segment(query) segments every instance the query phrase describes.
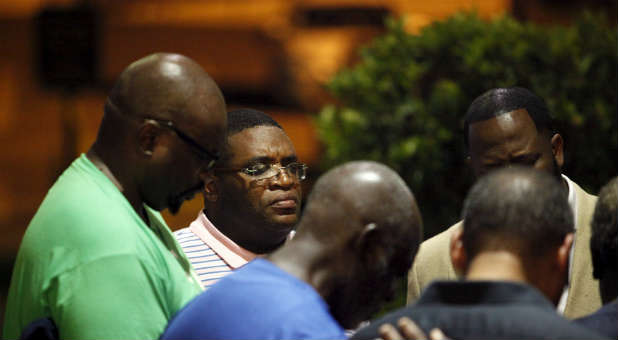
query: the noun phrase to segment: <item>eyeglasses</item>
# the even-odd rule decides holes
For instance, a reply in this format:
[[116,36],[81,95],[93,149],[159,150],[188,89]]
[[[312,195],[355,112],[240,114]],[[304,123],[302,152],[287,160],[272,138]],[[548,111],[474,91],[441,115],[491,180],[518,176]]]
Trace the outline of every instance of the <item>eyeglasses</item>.
[[107,98],[107,104],[111,109],[111,111],[125,118],[136,119],[142,119],[156,123],[160,126],[170,129],[182,140],[189,145],[196,154],[206,165],[204,170],[211,170],[220,158],[220,157],[217,153],[213,153],[204,148],[192,138],[176,127],[172,121],[145,117],[141,117],[129,115],[121,115],[117,105],[109,98]]
[[305,163],[294,162],[284,166],[267,163],[255,163],[243,168],[216,168],[215,172],[241,172],[254,178],[254,180],[259,181],[270,179],[279,176],[282,170],[283,170],[290,176],[300,181],[304,180],[306,177],[306,171],[308,167]]
[[197,155],[206,165],[204,170],[209,170],[213,168],[220,157],[218,154],[214,154],[201,146],[197,142],[177,128],[174,125],[172,121],[162,120],[151,118],[143,118],[146,120],[152,121],[158,124],[171,130],[182,140],[189,145],[192,149]]

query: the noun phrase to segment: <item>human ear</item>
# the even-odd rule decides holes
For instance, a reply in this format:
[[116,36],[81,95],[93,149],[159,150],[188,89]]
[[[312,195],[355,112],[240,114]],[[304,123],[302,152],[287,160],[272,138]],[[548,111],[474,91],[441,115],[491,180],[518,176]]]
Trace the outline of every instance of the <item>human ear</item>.
[[209,202],[217,202],[219,194],[218,191],[217,178],[215,174],[211,171],[205,172],[199,175],[204,183],[203,195],[205,200]]
[[461,226],[455,230],[451,236],[450,241],[450,253],[451,261],[456,272],[458,276],[463,276],[467,270],[468,263],[467,254],[463,245],[462,236],[463,238],[463,227]]
[[138,137],[139,149],[145,157],[150,158],[153,154],[159,138],[159,129],[152,124],[144,123],[139,128],[138,133]]
[[559,270],[561,274],[565,273],[565,276],[568,271],[569,265],[570,250],[572,246],[574,238],[574,234],[569,232],[564,238],[562,244],[558,248],[556,255],[556,262]]
[[385,245],[384,244],[383,230],[375,223],[371,222],[372,223],[366,223],[358,235],[355,244],[355,252],[358,254],[357,257],[363,259],[362,267],[369,271],[365,274],[373,275],[378,275],[387,271],[389,264],[389,260]]
[[557,133],[552,136],[551,141],[552,153],[555,160],[559,167],[562,168],[564,161],[563,144],[563,140],[560,134]]

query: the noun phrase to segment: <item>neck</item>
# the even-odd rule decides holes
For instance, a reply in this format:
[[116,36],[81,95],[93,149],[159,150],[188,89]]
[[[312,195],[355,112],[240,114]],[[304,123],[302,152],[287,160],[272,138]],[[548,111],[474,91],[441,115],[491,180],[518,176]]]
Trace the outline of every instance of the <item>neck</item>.
[[466,280],[512,281],[526,283],[528,280],[523,261],[517,256],[508,251],[485,251],[478,254],[473,258],[469,264],[466,275]]
[[125,197],[133,208],[147,225],[149,223],[148,218],[144,209],[142,201],[136,187],[130,185],[132,182],[128,180],[128,176],[122,171],[122,167],[115,166],[115,164],[113,160],[118,158],[110,155],[106,152],[106,148],[100,147],[96,142],[88,151],[86,155],[89,160],[106,176]]
[[332,268],[333,260],[332,256],[325,258],[323,254],[330,253],[324,249],[324,244],[310,235],[304,234],[300,240],[298,235],[272,254],[268,256],[268,259],[280,268],[298,279],[311,285],[326,301],[332,290]]
[[[281,246],[287,240],[287,234],[282,234],[275,237],[265,231],[270,229],[266,228],[262,225],[256,223],[255,218],[248,221],[232,213],[222,213],[215,207],[210,206],[204,209],[204,213],[216,228],[227,237],[241,247],[258,255],[271,253]],[[252,235],[258,235],[260,238],[253,238]],[[264,240],[265,236],[269,239]]]
[[559,301],[562,290],[567,281],[567,276],[566,271],[562,273],[558,271],[553,262],[548,259],[536,257],[526,261],[516,254],[510,252],[505,250],[496,250],[494,251],[484,251],[475,256],[470,263],[466,275],[467,280],[510,281],[531,285],[544,294],[546,298],[556,305]]

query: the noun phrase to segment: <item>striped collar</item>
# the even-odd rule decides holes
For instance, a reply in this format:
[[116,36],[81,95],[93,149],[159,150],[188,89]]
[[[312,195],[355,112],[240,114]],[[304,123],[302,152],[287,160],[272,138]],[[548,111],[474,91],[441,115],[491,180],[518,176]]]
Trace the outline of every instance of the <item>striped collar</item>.
[[190,224],[189,229],[203,241],[207,245],[224,261],[232,268],[236,269],[242,266],[248,262],[254,259],[257,255],[241,247],[222,233],[208,220],[203,211],[200,212],[197,219]]

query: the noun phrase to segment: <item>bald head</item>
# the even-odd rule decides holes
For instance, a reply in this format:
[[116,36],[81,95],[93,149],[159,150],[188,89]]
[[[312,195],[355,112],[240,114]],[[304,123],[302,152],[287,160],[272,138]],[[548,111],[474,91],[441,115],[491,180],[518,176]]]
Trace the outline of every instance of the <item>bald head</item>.
[[130,64],[120,75],[109,96],[109,100],[124,114],[142,117],[146,116],[162,119],[182,119],[186,112],[182,110],[193,97],[206,97],[204,101],[207,110],[212,110],[219,106],[224,105],[223,97],[218,87],[211,77],[194,61],[182,55],[166,53],[156,53],[143,58]]
[[544,172],[524,167],[514,167],[497,170],[481,178],[468,193],[463,210],[464,225],[463,232],[463,245],[471,259],[480,251],[502,249],[511,250],[521,255],[537,257],[542,256],[548,251],[561,245],[566,235],[573,232],[573,217],[571,209],[559,183],[555,178]]
[[422,235],[422,220],[413,195],[404,182],[392,169],[374,162],[360,161],[347,163],[329,171],[318,180],[310,196],[293,241],[297,244],[307,241],[315,259],[309,266],[309,277],[318,278],[319,284],[314,284],[328,303],[332,314],[343,327],[355,327],[359,322],[368,318],[380,308],[382,303],[394,297],[394,282],[405,275],[417,252]]
[[[122,72],[111,91],[105,105],[106,116],[113,115],[120,115],[126,118],[150,118],[169,121],[196,140],[200,145],[213,152],[221,146],[225,132],[226,108],[222,93],[212,78],[194,61],[182,55],[167,53],[156,53],[133,62]],[[110,119],[106,120],[117,129],[119,124],[117,120]]]
[[[349,162],[333,169],[322,176],[316,183],[308,200],[304,215],[312,220],[333,220],[347,221],[334,230],[330,225],[322,223],[316,223],[307,231],[312,233],[319,238],[331,239],[337,236],[344,236],[351,232],[357,232],[368,224],[372,223],[379,227],[405,230],[412,235],[416,244],[420,240],[422,229],[421,216],[413,195],[403,180],[393,170],[379,163],[367,161]],[[305,231],[298,229],[300,233]]]
[[91,149],[92,160],[99,158],[108,167],[123,191],[136,210],[141,210],[141,204],[145,203],[156,210],[169,208],[171,212],[177,211],[183,202],[191,197],[204,186],[199,174],[206,165],[212,167],[224,142],[227,120],[225,101],[216,83],[196,62],[182,55],[166,53],[157,53],[145,57],[129,65],[120,75],[105,103],[105,112],[96,142]]

